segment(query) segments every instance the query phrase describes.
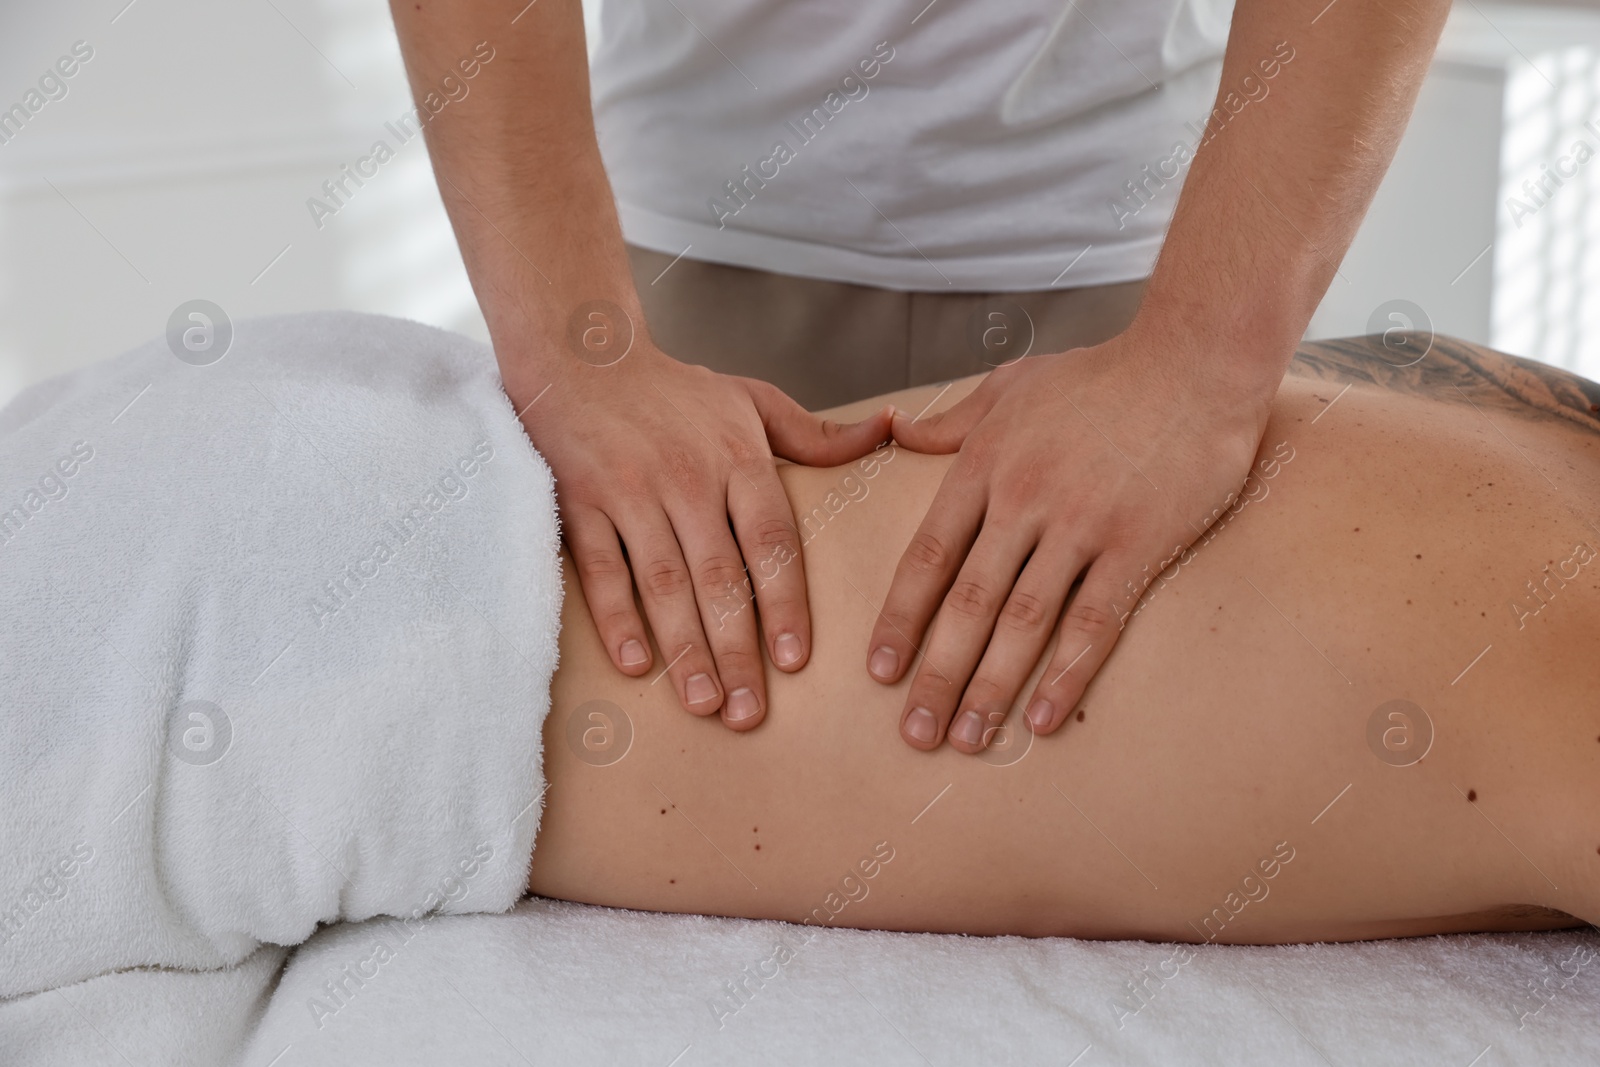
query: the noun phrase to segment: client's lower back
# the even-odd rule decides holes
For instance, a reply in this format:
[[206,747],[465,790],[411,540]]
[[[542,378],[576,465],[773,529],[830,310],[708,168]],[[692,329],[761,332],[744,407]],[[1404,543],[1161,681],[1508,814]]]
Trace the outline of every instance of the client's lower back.
[[[622,906],[905,929],[1265,941],[1370,936],[1474,926],[1479,920],[1417,922],[1523,902],[1599,916],[1575,810],[1600,810],[1590,746],[1599,732],[1583,695],[1600,687],[1593,656],[1573,654],[1600,638],[1600,585],[1587,562],[1529,617],[1510,607],[1544,568],[1593,535],[1501,432],[1464,408],[1358,387],[1329,407],[1337,389],[1290,379],[1277,403],[1247,500],[1154,585],[1074,717],[1057,736],[1035,739],[1020,725],[984,756],[912,751],[897,735],[906,686],[880,687],[865,674],[866,641],[896,562],[951,461],[898,450],[870,480],[840,471],[784,468],[797,514],[825,513],[804,529],[815,651],[798,676],[768,670],[768,719],[747,735],[678,710],[668,687],[623,677],[610,666],[572,580],[545,757],[551,787],[530,886],[552,896]],[[582,708],[602,708],[632,733],[624,756],[603,765],[572,741],[571,717]],[[1588,461],[1556,425],[1507,428],[1535,456]],[[1414,748],[1396,745],[1382,708],[1408,713]],[[1594,492],[1596,471],[1567,471],[1575,490]],[[1486,828],[1486,817],[1512,837],[1525,858]]]

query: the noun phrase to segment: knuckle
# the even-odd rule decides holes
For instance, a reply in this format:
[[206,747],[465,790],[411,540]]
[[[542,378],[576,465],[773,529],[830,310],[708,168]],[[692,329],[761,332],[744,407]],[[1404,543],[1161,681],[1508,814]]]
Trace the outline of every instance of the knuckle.
[[913,568],[925,572],[940,572],[946,567],[952,555],[950,546],[937,534],[931,531],[919,530],[913,537],[905,552],[905,559]]
[[1019,590],[1013,590],[1002,610],[1000,621],[1002,625],[1017,630],[1031,631],[1040,627],[1047,619],[1047,607],[1044,601],[1036,595]]
[[962,687],[953,679],[945,677],[931,670],[923,669],[917,676],[910,691],[912,703],[928,707],[937,714],[942,710],[946,712],[951,711],[962,694]]
[[899,651],[902,656],[915,635],[915,622],[909,614],[900,608],[886,605],[880,612],[872,641],[874,645],[887,645]]
[[690,582],[686,566],[679,559],[661,559],[648,563],[637,576],[641,579],[641,589],[649,595],[661,599],[673,597],[685,590]]
[[615,469],[610,478],[611,485],[603,487],[599,485],[574,487],[575,491],[583,491],[585,501],[603,502],[607,495],[606,489],[613,490],[620,499],[637,499],[649,497],[653,479],[648,471],[639,466],[629,464]]
[[1007,696],[1007,690],[993,675],[979,674],[973,678],[966,691],[963,703],[980,710],[1003,709]]
[[702,641],[678,640],[669,645],[663,643],[661,650],[664,674],[670,678],[676,688],[682,693],[687,679],[698,673],[715,671]]
[[615,633],[626,630],[632,630],[634,623],[634,615],[632,611],[619,608],[594,617],[596,627],[602,634]]
[[769,594],[759,601],[759,621],[762,628],[768,635],[775,635],[785,631],[804,632],[808,621],[804,602],[795,597],[780,597]]
[[1001,483],[1007,488],[1006,498],[1020,505],[1041,499],[1042,492],[1047,488],[1052,470],[1049,456],[1039,453],[1031,453],[1023,457],[1021,464],[1008,471]]
[[782,548],[794,549],[798,540],[796,528],[792,522],[774,518],[760,521],[750,531],[749,539],[752,546],[760,551],[761,558],[765,558],[771,550]]
[[565,514],[581,507],[601,507],[604,496],[596,480],[581,472],[569,472],[566,476],[558,480],[556,486],[556,495],[560,506],[566,509]]
[[1068,609],[1065,616],[1065,627],[1081,634],[1096,634],[1106,629],[1112,620],[1109,611],[1079,595]]
[[759,655],[741,645],[717,650],[714,657],[719,675],[731,686],[737,684],[738,680],[759,677],[761,663]]
[[709,595],[726,595],[730,589],[742,587],[745,579],[745,573],[742,561],[736,557],[720,555],[708,557],[696,564],[696,582],[701,591]]
[[998,455],[996,444],[987,433],[975,433],[968,436],[962,443],[954,472],[968,479],[979,479],[992,468]]
[[996,597],[992,590],[982,582],[971,579],[957,580],[946,596],[945,604],[952,613],[968,619],[985,619],[991,617],[995,608]]
[[786,620],[806,619],[804,588],[797,583],[779,582],[765,577],[760,583],[752,582],[746,597],[758,603],[764,627],[774,630],[788,628],[781,624]]
[[598,586],[603,586],[619,579],[630,579],[630,572],[627,563],[619,553],[607,551],[584,553],[576,562],[580,577],[586,583],[594,583]]
[[728,436],[723,443],[724,450],[735,468],[751,473],[763,470],[772,464],[771,458],[762,441],[746,436]]
[[695,452],[680,446],[662,445],[659,454],[659,463],[662,476],[675,485],[684,488],[691,488],[698,485],[703,474],[704,466]]

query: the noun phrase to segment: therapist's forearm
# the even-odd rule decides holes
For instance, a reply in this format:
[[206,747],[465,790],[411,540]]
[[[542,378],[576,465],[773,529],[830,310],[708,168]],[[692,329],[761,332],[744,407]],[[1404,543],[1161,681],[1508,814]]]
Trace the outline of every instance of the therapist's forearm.
[[[1211,373],[1237,373],[1242,387],[1268,399],[1351,242],[1399,142],[1448,13],[1449,0],[1256,0],[1238,0],[1218,96],[1226,121],[1209,121],[1135,325],[1182,350],[1205,354]],[[1294,58],[1268,80],[1258,64],[1282,53],[1285,42]]]
[[576,358],[560,340],[575,309],[587,301],[610,300],[642,323],[609,183],[603,168],[593,127],[582,11],[579,0],[541,0],[524,9],[476,0],[392,0],[391,8],[413,90],[419,100],[481,40],[495,51],[466,98],[443,108],[424,128],[442,196],[512,396],[523,383],[534,389],[558,362]]

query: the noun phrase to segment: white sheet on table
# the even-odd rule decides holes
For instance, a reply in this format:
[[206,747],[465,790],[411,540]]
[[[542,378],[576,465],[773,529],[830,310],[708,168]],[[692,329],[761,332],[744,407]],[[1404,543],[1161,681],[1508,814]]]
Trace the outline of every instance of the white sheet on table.
[[[399,941],[394,922],[379,920],[326,928],[293,953],[280,977],[281,949],[263,949],[240,966],[211,976],[128,972],[0,1006],[0,1034],[27,1036],[18,1067],[119,1061],[112,1046],[134,1063],[226,1063],[210,1051],[232,1046],[239,1067],[369,1064],[622,1064],[652,1067],[750,1064],[908,1064],[1170,1065],[1195,1063],[1270,1067],[1588,1065],[1600,1062],[1600,958],[1592,959],[1561,989],[1561,962],[1600,953],[1600,936],[1591,931],[1438,937],[1356,944],[1256,948],[1205,946],[1131,1018],[1113,1006],[1146,966],[1155,973],[1173,945],[823,930],[720,1027],[710,1006],[747,966],[756,970],[780,936],[798,942],[805,928],[778,923],[649,914],[530,899],[508,915],[446,916],[428,922],[330,1016],[310,1006],[329,1002],[325,984],[370,955],[377,940]],[[1549,979],[1546,1007],[1519,1022],[1518,1014],[1538,1007],[1528,983]]]

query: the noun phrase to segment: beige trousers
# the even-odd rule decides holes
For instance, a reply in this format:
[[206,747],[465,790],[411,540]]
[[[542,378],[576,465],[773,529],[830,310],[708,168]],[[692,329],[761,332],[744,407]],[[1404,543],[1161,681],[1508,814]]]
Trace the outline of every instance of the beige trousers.
[[1121,332],[1131,322],[1145,283],[1141,281],[1079,288],[990,294],[965,292],[907,292],[787,275],[672,256],[630,245],[627,252],[652,339],[668,355],[722,372],[771,381],[813,411],[916,385],[946,381],[980,372],[1011,359],[1096,344]]

